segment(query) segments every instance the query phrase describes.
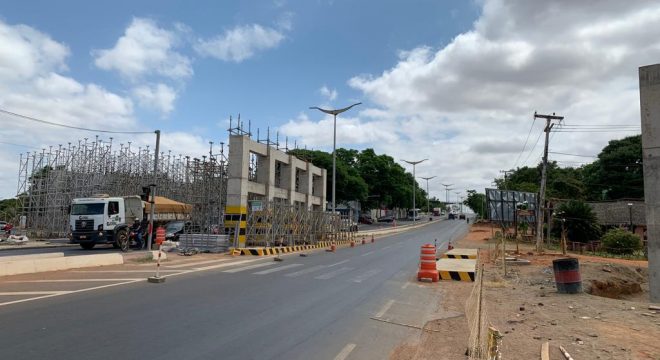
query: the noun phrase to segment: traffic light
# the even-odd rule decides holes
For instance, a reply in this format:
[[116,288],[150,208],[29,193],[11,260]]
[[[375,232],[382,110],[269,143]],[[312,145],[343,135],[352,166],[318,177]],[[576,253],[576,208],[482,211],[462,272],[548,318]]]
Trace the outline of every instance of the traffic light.
[[150,193],[150,187],[144,187],[143,185],[142,189],[142,193],[140,196],[142,201],[148,202],[149,201]]

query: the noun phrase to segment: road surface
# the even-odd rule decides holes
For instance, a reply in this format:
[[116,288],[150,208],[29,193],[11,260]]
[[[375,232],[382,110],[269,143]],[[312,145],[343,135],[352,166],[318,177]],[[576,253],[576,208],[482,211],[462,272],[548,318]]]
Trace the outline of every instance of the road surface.
[[[267,258],[250,261],[207,266],[205,270],[178,274],[162,284],[150,284],[143,280],[110,287],[0,306],[0,359],[325,359],[385,359],[398,344],[421,331],[406,325],[422,326],[437,303],[437,285],[418,285],[415,279],[421,245],[438,239],[438,245],[460,238],[468,229],[465,221],[435,221],[435,222],[408,232],[378,239],[376,243],[339,249],[334,253],[315,251],[304,257],[289,255],[280,263]],[[31,283],[1,285],[30,287],[47,286],[49,290],[56,290],[68,281],[44,280]]]

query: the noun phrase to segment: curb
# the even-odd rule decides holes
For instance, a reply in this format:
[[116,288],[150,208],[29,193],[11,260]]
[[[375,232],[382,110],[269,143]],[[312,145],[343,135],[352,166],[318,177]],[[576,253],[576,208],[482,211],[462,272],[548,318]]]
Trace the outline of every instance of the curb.
[[112,265],[120,265],[124,263],[123,257],[120,254],[114,253],[112,254],[102,254],[47,258],[34,258],[33,255],[27,255],[29,258],[17,260],[0,262],[0,276],[36,273],[73,269],[77,268],[101,266]]

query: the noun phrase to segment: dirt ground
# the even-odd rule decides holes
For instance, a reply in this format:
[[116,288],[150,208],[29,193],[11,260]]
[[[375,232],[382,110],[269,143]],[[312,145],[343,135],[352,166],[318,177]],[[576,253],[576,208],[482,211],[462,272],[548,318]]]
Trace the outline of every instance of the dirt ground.
[[[559,349],[560,344],[577,360],[590,359],[660,359],[660,311],[649,310],[649,304],[648,287],[648,263],[644,261],[604,258],[582,255],[568,255],[579,259],[581,277],[585,294],[557,294],[552,269],[552,260],[565,257],[559,253],[536,254],[530,244],[520,244],[520,255],[515,254],[516,244],[507,244],[507,256],[530,260],[530,265],[508,265],[505,277],[500,259],[490,259],[495,253],[495,242],[491,238],[491,226],[475,224],[466,237],[456,243],[456,247],[480,248],[480,262],[484,262],[484,301],[486,305],[486,320],[503,334],[502,359],[540,359],[540,348],[545,341],[550,343],[550,359],[564,359]],[[444,281],[432,285],[440,287],[443,294],[438,305],[438,317],[428,322],[425,328],[435,330],[420,332],[418,337],[407,340],[393,352],[391,359],[400,360],[435,359],[466,359],[465,353],[468,335],[468,326],[464,315],[465,304],[474,283]]]

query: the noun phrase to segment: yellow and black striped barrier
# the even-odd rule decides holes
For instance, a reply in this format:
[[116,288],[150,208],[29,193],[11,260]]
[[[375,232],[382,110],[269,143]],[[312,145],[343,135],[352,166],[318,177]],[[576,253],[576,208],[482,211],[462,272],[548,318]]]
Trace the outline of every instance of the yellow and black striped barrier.
[[[284,246],[282,247],[260,247],[238,248],[230,248],[230,254],[234,255],[263,256],[267,256],[298,252],[302,251],[329,247],[332,243],[332,241],[324,241],[309,245]],[[351,242],[347,240],[333,242],[338,246],[343,245],[347,245]]]
[[451,250],[450,250],[443,254],[441,258],[460,259],[477,259],[477,253],[478,249],[464,249],[456,248]]
[[436,270],[437,268],[440,280],[446,280],[465,281],[472,282],[475,278],[476,266],[477,260],[473,259],[464,259],[442,258],[436,262]]

